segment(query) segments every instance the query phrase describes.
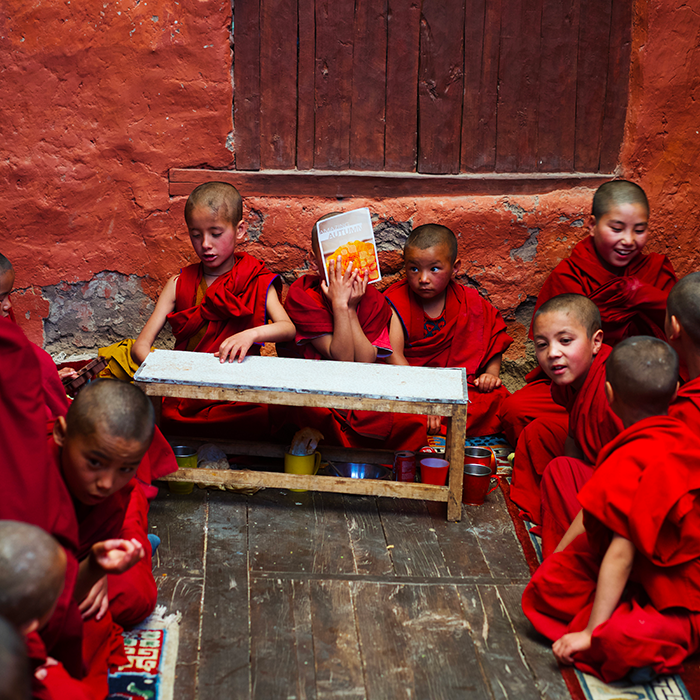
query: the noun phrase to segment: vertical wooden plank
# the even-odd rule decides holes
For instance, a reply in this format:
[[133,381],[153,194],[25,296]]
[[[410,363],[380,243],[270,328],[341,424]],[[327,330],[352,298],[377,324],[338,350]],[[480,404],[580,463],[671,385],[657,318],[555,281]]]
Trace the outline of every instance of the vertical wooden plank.
[[348,169],[350,160],[350,130],[352,90],[354,3],[329,0],[316,0],[316,51],[315,88],[316,102],[314,164],[316,168],[335,170]]
[[467,0],[465,16],[464,54],[465,60],[464,97],[461,138],[461,170],[466,171],[493,171],[495,167],[497,127],[498,67],[501,15],[501,0]]
[[268,700],[272,698],[297,698],[301,700],[315,700],[316,692],[309,592],[309,581],[298,581],[280,578],[272,579],[260,579],[252,578],[250,614],[251,620],[251,654],[252,700]]
[[524,585],[515,585],[511,586],[499,586],[498,590],[519,641],[520,648],[541,695],[542,700],[558,700],[569,697],[569,693],[561,672],[552,653],[550,645],[546,639],[537,633],[522,612],[521,602]]
[[210,492],[206,560],[206,578],[202,616],[202,648],[207,651],[201,655],[199,678],[198,697],[249,697],[251,684],[249,659],[250,655],[250,644],[248,588],[247,517],[246,497],[229,493]]
[[[344,497],[347,522],[354,559],[356,573],[364,575],[393,575],[394,570],[392,561],[387,549],[387,543],[377,507],[377,499],[373,497],[353,496]],[[444,521],[444,507],[442,507],[442,517]]]
[[260,160],[262,169],[293,169],[296,163],[297,101],[297,0],[260,0]]
[[511,0],[501,19],[497,129],[496,162],[495,170],[501,172],[535,172],[537,168],[537,130],[540,40],[542,0]]
[[467,413],[467,405],[455,406],[454,412],[447,422],[445,459],[450,462],[448,479],[449,493],[447,505],[447,519],[453,522],[461,520],[462,502],[464,455]]
[[424,173],[458,173],[460,168],[460,146],[463,97],[464,51],[464,25],[465,9],[463,3],[445,3],[440,0],[423,0],[421,24],[419,70],[418,171]]
[[314,80],[315,76],[315,9],[314,0],[298,0],[298,73],[297,82],[298,98],[297,113],[297,154],[296,161],[298,170],[312,169],[314,164],[314,134],[315,100]]
[[538,170],[546,172],[572,171],[574,162],[576,91],[576,73],[579,15],[579,0],[543,0],[541,36],[539,109],[538,114]]
[[447,568],[435,533],[430,528],[431,518],[426,506],[425,502],[405,499],[379,499],[379,508],[387,541],[396,574],[400,576],[440,577],[447,576]]
[[315,668],[316,688],[318,700],[333,700],[339,697],[350,700],[362,700],[366,697],[351,589],[348,581],[324,580],[310,582],[310,600]]
[[252,0],[245,2],[234,2],[234,141],[236,170],[259,170],[260,166],[260,11],[259,0]]
[[196,697],[196,680],[200,647],[199,626],[203,583],[204,532],[207,514],[207,491],[195,489],[191,495],[175,496],[168,493],[167,488],[161,488],[158,497],[151,503],[149,514],[150,531],[162,539],[154,559],[154,576],[158,589],[158,603],[166,606],[168,613],[181,611],[182,619],[179,634],[179,646],[176,671],[175,690],[176,697]]
[[311,571],[316,574],[330,574],[355,573],[354,560],[344,507],[345,497],[341,494],[317,492],[313,494],[314,512],[313,528],[310,533],[313,545],[313,558],[311,566]]
[[391,171],[415,171],[417,151],[418,87],[419,43],[420,31],[420,3],[415,0],[389,0],[388,13],[387,75],[386,94],[385,169]]
[[381,170],[384,166],[386,68],[387,44],[387,0],[356,0],[353,51],[353,71],[350,139],[350,167],[354,170]]
[[612,13],[610,46],[603,126],[602,130],[600,172],[611,172],[617,167],[624,130],[628,101],[632,19],[632,0],[613,0]]
[[597,172],[599,167],[603,117],[607,77],[612,0],[589,0],[581,4],[581,17],[579,33],[576,110],[575,162],[575,170],[585,172]]
[[541,700],[540,692],[521,653],[519,641],[514,629],[510,615],[501,597],[501,587],[480,585],[475,587],[458,587],[459,592],[468,625],[472,631],[472,636],[484,674],[491,687],[493,697],[500,700],[515,698],[519,700]]
[[433,700],[480,700],[490,697],[461,608],[459,597],[454,586],[393,585],[359,582],[354,584],[356,613],[364,663],[368,697],[401,699],[429,698]]

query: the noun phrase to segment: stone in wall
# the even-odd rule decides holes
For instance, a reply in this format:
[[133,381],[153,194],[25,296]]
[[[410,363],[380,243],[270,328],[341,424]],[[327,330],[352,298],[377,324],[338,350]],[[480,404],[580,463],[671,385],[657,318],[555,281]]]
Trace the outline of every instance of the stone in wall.
[[[65,352],[69,355],[76,353],[95,352],[99,348],[130,337],[136,337],[154,309],[154,303],[144,292],[141,278],[135,275],[126,275],[114,272],[100,272],[88,281],[69,283],[64,282],[42,288],[42,295],[49,303],[49,313],[44,322],[45,349],[51,353]],[[173,347],[172,336],[166,326],[158,340],[158,347]]]

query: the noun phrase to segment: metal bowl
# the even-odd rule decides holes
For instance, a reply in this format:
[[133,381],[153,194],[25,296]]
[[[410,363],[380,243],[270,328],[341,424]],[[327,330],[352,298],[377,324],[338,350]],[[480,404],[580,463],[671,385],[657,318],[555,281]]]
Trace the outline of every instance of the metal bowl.
[[329,471],[333,474],[342,477],[360,479],[378,479],[383,480],[390,479],[392,475],[392,471],[386,467],[381,465],[368,463],[334,462],[329,462]]

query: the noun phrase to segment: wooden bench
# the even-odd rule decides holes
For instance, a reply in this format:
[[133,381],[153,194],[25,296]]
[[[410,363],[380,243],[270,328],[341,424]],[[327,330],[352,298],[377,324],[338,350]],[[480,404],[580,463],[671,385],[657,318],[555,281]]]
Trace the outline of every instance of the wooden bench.
[[[222,363],[212,354],[159,350],[150,353],[135,375],[135,382],[151,397],[169,397],[364,410],[446,416],[447,428],[445,457],[450,463],[447,486],[392,481],[364,480],[316,475],[311,476],[244,470],[180,470],[164,479],[172,481],[192,481],[204,485],[297,489],[419,499],[447,502],[447,519],[457,522],[461,517],[465,429],[467,410],[467,383],[465,370],[322,361],[269,357],[248,357],[241,363]],[[387,461],[394,453],[327,447],[322,444],[318,448],[325,457],[347,461]],[[235,448],[237,454],[283,456],[284,446],[237,443],[220,443],[227,452]]]

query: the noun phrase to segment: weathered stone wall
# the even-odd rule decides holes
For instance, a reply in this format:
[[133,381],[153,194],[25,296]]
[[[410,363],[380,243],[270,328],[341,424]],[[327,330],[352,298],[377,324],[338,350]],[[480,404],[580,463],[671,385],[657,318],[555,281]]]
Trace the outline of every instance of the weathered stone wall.
[[[20,322],[32,339],[54,350],[81,351],[138,331],[166,279],[194,258],[183,222],[184,198],[168,197],[168,168],[231,166],[232,101],[229,0],[122,0],[111,3],[30,3],[6,0],[0,27],[3,156],[0,160],[0,251],[12,259],[17,269],[15,304]],[[464,281],[476,287],[502,311],[517,342],[507,354],[506,370],[515,382],[525,366],[525,336],[534,299],[549,270],[584,236],[592,191],[579,189],[534,196],[433,197],[384,199],[246,198],[247,251],[263,259],[289,282],[308,268],[308,235],[315,220],[327,211],[369,206],[378,227],[383,272],[389,282],[400,273],[402,240],[408,227],[431,221],[443,222],[459,234]],[[652,205],[652,238],[649,249],[669,254],[680,275],[700,268],[697,242],[700,159],[697,108],[700,67],[700,15],[689,5],[639,0],[635,9],[629,110],[618,172],[644,185]]]

